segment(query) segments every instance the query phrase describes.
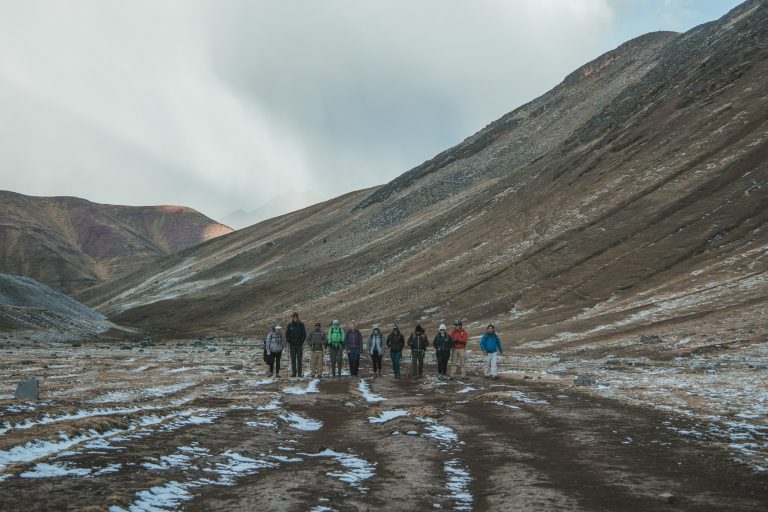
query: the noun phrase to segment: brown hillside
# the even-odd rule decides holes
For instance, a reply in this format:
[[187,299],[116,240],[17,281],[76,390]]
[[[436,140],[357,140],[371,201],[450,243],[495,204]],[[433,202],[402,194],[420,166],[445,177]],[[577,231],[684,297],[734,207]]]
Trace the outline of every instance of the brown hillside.
[[246,332],[286,316],[295,307],[311,318],[412,323],[419,321],[433,329],[436,323],[455,318],[496,322],[520,340],[547,346],[580,338],[616,335],[693,319],[749,316],[765,310],[768,239],[765,229],[768,212],[768,2],[751,0],[719,20],[682,34],[652,33],[629,42],[577,70],[550,92],[499,119],[463,142],[379,188],[357,192],[242,230],[154,263],[141,272],[83,293],[81,298],[117,322],[170,333]]
[[228,228],[189,208],[174,206],[152,206],[140,207],[103,205],[72,197],[33,197],[0,190],[0,273],[28,276],[66,293],[71,293],[137,270],[151,260],[191,246],[232,231]]

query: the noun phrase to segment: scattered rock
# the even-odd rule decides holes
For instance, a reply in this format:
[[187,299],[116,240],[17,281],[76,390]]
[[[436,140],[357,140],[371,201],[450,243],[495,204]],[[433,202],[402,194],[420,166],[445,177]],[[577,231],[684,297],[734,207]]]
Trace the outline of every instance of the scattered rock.
[[224,355],[227,356],[231,355],[231,351],[230,350],[226,350],[228,351],[225,351]]
[[574,380],[574,386],[597,386],[597,381],[594,377],[585,375],[577,375]]
[[121,345],[120,348],[122,350],[132,350],[132,347],[129,345]]
[[659,336],[655,335],[648,336],[642,335],[640,341],[642,343],[654,344],[661,343],[663,340]]
[[241,363],[234,363],[236,364],[232,365],[231,369],[236,370],[243,370],[243,364]]
[[218,348],[212,347],[207,350],[210,352],[216,352]]
[[664,502],[671,504],[677,503],[679,502],[679,498],[671,493],[663,493],[659,495],[659,499],[660,499]]
[[35,377],[28,380],[20,382],[17,386],[14,397],[19,400],[39,400],[39,379]]

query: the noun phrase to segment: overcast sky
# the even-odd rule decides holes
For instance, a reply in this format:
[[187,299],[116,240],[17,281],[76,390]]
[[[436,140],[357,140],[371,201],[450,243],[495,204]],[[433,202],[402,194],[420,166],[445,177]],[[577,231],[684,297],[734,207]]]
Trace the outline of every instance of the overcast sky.
[[0,0],[0,188],[32,195],[74,195],[98,202],[135,205],[183,203],[217,219],[238,208],[249,210],[289,190],[312,194],[319,201],[353,190],[384,183],[469,136],[493,120],[549,90],[574,69],[631,38],[653,30],[684,30],[719,17],[741,2],[733,0],[370,0],[240,1],[86,0],[70,1]]

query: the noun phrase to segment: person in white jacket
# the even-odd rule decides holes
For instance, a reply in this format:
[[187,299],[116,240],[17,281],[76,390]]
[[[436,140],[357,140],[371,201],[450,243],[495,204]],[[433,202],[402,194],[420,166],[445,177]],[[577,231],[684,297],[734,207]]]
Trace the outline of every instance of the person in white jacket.
[[281,326],[277,324],[273,326],[271,331],[267,333],[265,340],[265,349],[267,356],[267,362],[270,368],[269,375],[270,376],[280,377],[280,362],[282,353],[285,346],[285,338],[281,330]]
[[372,360],[372,364],[374,377],[382,375],[382,366],[385,344],[385,339],[382,333],[381,333],[379,324],[374,324],[372,332],[368,335],[368,343],[367,348]]

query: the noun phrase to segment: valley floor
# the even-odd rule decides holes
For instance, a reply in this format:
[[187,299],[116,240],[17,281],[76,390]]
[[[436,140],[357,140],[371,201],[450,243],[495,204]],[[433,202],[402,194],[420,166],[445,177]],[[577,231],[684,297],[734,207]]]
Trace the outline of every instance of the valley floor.
[[[577,367],[573,361],[520,355],[506,356],[499,380],[482,378],[478,356],[472,356],[469,377],[449,380],[436,379],[433,358],[422,381],[394,380],[386,363],[384,378],[372,378],[365,358],[360,378],[270,379],[254,345],[238,340],[199,340],[140,347],[105,344],[26,346],[7,344],[0,367],[0,510],[17,510],[224,510],[348,511],[357,510],[573,510],[577,511],[720,510],[762,511],[768,509],[765,415],[743,419],[742,443],[717,436],[711,425],[728,426],[686,409],[647,403],[648,379],[644,393],[633,394],[628,383],[648,377],[648,365],[613,364],[599,376],[596,387],[575,387],[559,366]],[[40,402],[14,402],[12,395],[16,382],[33,375],[42,378]],[[676,403],[661,377],[656,390]],[[676,375],[658,366],[658,377]],[[765,398],[763,387],[754,396]]]

